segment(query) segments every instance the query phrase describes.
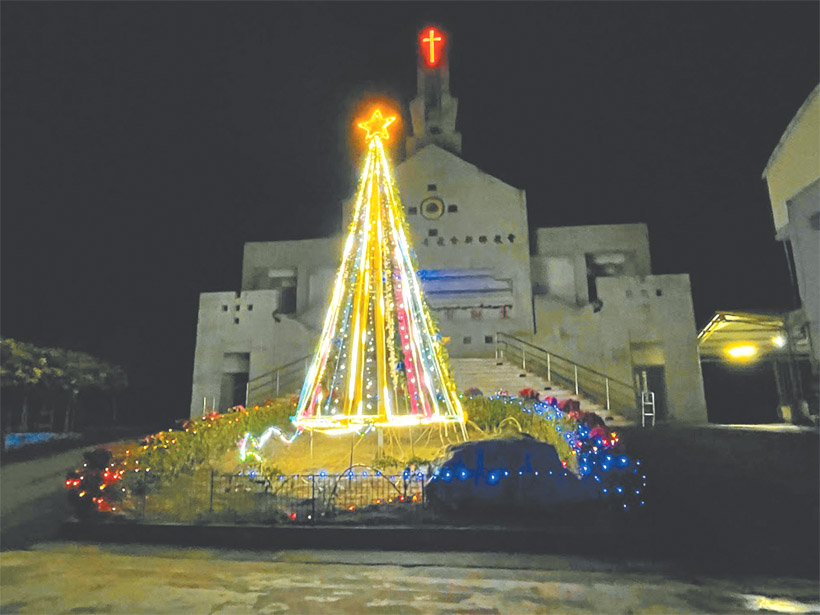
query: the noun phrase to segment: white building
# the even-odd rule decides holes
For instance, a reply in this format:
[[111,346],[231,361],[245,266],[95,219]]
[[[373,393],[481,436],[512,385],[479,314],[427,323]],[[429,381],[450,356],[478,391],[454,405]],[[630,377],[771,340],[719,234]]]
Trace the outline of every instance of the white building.
[[820,84],[809,95],[788,125],[762,173],[769,191],[776,238],[783,242],[792,279],[799,293],[801,306],[790,318],[791,334],[798,340],[808,338],[814,373],[817,374],[820,356]]
[[[417,97],[409,103],[413,135],[406,140],[407,157],[395,170],[426,295],[452,357],[493,357],[497,333],[504,332],[624,382],[648,385],[658,396],[659,418],[705,423],[706,412],[688,275],[651,275],[647,227],[643,224],[535,229],[536,254],[531,254],[525,191],[486,173],[461,158],[461,136],[456,129],[457,100],[450,95],[447,60],[432,68],[419,61]],[[190,415],[199,415],[205,407],[223,409],[245,401],[248,380],[252,398],[297,390],[305,357],[313,352],[340,257],[342,235],[324,239],[246,243],[240,292],[203,293],[200,299]],[[349,202],[343,209],[344,229],[349,215]],[[271,371],[295,361],[293,367]]]

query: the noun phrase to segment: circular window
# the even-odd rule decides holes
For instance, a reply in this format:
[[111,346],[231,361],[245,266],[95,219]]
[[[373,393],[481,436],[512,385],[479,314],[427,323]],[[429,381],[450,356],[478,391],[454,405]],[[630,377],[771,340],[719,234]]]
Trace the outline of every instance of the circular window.
[[423,216],[428,219],[437,219],[441,217],[444,211],[444,202],[439,198],[433,196],[422,201],[420,209]]

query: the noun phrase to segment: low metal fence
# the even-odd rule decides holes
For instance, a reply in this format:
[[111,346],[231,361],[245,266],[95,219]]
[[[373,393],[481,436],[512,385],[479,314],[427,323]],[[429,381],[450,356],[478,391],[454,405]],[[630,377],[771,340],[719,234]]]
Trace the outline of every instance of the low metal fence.
[[418,523],[427,504],[426,493],[427,476],[423,473],[406,471],[398,474],[386,474],[381,471],[359,466],[340,473],[292,474],[264,475],[261,471],[252,469],[235,474],[224,474],[211,471],[202,474],[181,491],[169,486],[153,491],[130,495],[125,509],[128,516],[138,520],[153,521],[199,522],[216,521],[243,523],[312,525],[316,524],[380,522]]

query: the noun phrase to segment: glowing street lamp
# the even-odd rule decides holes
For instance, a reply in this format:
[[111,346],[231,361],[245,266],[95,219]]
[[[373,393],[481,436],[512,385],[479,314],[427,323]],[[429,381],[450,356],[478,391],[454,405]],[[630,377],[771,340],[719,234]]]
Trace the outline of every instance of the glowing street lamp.
[[727,349],[726,351],[730,358],[734,360],[749,360],[757,354],[757,347],[753,345],[741,345],[739,346],[734,346]]

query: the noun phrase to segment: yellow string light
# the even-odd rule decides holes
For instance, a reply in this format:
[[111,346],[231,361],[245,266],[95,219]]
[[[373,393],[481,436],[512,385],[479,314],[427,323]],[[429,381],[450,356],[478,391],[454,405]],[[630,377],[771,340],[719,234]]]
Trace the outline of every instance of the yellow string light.
[[354,212],[316,352],[308,370],[298,403],[294,422],[298,428],[347,431],[363,424],[398,425],[439,422],[465,422],[454,383],[415,269],[403,209],[382,141],[389,138],[387,128],[397,118],[384,116],[377,108],[368,119],[357,124],[365,133],[368,146],[356,196]]

